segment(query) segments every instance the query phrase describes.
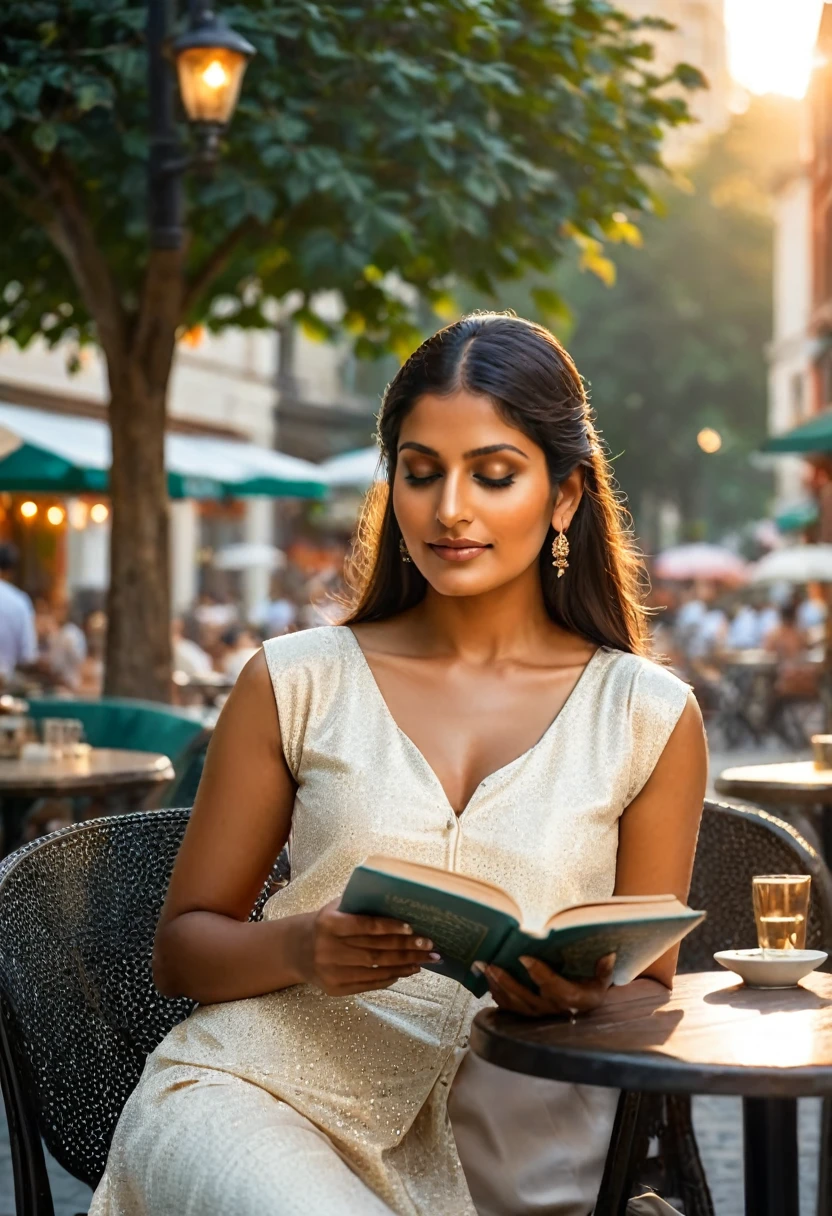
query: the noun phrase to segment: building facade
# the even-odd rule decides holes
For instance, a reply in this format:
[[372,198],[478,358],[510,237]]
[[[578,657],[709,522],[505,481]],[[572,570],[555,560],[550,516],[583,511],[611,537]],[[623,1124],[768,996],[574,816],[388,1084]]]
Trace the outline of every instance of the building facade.
[[728,67],[723,0],[619,0],[620,7],[635,17],[660,16],[676,28],[669,31],[657,31],[649,35],[656,45],[656,64],[661,71],[669,71],[676,63],[685,62],[697,67],[708,81],[708,88],[685,96],[696,121],[670,134],[666,145],[666,156],[671,162],[686,160],[707,137],[725,129],[730,119],[732,94],[734,90]]
[[[803,108],[803,131],[792,172],[778,184],[775,212],[774,281],[774,329],[770,352],[769,401],[769,431],[772,436],[785,434],[812,417],[832,409],[832,4],[823,7],[816,49],[815,66]],[[832,462],[828,455],[810,454],[805,461],[796,456],[778,456],[774,462],[779,508],[780,512],[811,496],[820,502],[822,534],[832,540]]]

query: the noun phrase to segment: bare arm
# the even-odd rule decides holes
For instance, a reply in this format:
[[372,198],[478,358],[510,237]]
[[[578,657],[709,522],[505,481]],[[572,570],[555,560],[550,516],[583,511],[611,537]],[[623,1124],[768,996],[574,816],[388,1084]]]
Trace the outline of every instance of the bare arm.
[[289,836],[296,787],[283,755],[275,702],[264,654],[260,652],[247,664],[222,711],[209,750],[195,805],[177,860],[156,934],[153,962],[154,981],[162,994],[187,997],[208,1004],[252,997],[303,982],[314,984],[334,996],[388,986],[403,975],[413,974],[429,953],[431,943],[405,936],[400,922],[342,914],[332,905],[310,914],[252,923],[247,919],[272,865]]
[[[687,899],[707,778],[707,749],[699,706],[692,693],[646,785],[625,810],[620,820],[615,895],[674,894],[683,901]],[[485,970],[494,998],[501,1007],[530,1016],[544,1016],[569,1010],[583,1013],[605,1002],[629,999],[657,982],[669,989],[676,969],[678,945],[652,964],[641,978],[621,988],[610,988],[614,958],[600,959],[596,980],[583,983],[566,981],[537,959],[522,960],[541,991],[538,997],[497,967]]]
[[[699,707],[691,692],[686,706],[654,770],[644,788],[623,813],[620,823],[615,895],[673,894],[683,901],[687,900],[707,779],[707,747]],[[678,945],[657,960],[644,974],[669,987],[675,972],[679,949]]]

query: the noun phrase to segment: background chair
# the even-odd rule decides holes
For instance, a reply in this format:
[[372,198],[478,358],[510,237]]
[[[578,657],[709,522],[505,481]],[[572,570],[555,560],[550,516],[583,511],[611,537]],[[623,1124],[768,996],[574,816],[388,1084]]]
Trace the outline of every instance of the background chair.
[[[113,1131],[126,1099],[139,1079],[147,1054],[193,1009],[192,1001],[160,997],[151,980],[151,954],[155,928],[189,814],[184,808],[105,817],[64,828],[17,851],[0,863],[0,1078],[9,1124],[18,1216],[54,1216],[40,1136],[60,1165],[93,1188],[103,1172]],[[270,879],[251,914],[256,920],[275,885]]]
[[[832,878],[822,858],[793,827],[762,810],[705,801],[689,899],[690,907],[708,910],[707,920],[683,941],[679,961],[679,972],[714,971],[713,953],[723,949],[744,949],[757,942],[751,895],[751,878],[756,874],[773,873],[811,874],[812,898],[807,934],[807,949],[829,949],[832,942]],[[683,1095],[645,1095],[639,1106],[633,1095],[623,1095],[598,1206],[599,1216],[619,1216],[634,1180],[648,1182],[670,1201],[681,1201],[687,1216],[714,1216],[714,1210],[692,1123],[690,1097]],[[818,1211],[822,1216],[831,1216],[827,1207],[829,1150],[832,1146],[832,1114],[824,1102],[824,1129],[828,1128],[821,1155],[821,1181]],[[648,1159],[649,1141],[658,1140],[658,1155]],[[832,970],[832,958],[823,967]]]

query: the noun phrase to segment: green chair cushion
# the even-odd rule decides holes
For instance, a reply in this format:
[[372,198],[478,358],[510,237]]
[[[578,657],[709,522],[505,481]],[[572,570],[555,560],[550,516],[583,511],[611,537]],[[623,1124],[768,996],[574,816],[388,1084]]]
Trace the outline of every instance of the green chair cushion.
[[92,746],[154,752],[167,755],[175,762],[196,736],[205,729],[205,716],[198,710],[191,710],[148,701],[107,697],[94,700],[76,700],[61,698],[32,698],[29,702],[31,716],[36,719],[51,717],[77,718],[83,723],[85,738]]

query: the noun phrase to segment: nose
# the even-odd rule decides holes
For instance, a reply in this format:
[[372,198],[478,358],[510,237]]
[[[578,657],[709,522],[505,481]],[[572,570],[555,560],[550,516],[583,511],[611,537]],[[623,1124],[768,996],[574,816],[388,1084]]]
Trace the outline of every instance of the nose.
[[471,523],[473,516],[470,506],[466,501],[465,488],[465,476],[463,471],[448,470],[445,477],[440,482],[441,492],[436,511],[436,517],[441,526],[450,530],[456,525],[462,523]]

